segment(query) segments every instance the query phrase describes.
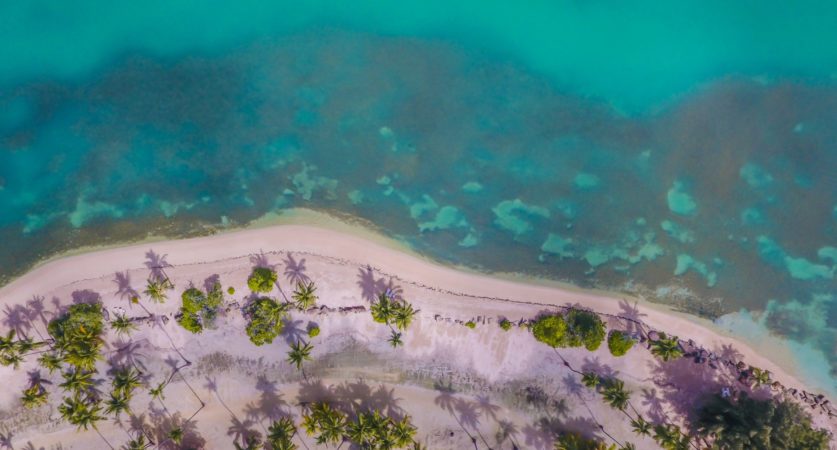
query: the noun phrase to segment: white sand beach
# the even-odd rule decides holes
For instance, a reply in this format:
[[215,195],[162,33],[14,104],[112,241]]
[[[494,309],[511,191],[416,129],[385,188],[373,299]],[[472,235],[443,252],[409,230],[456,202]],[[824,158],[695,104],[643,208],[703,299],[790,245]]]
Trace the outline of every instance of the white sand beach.
[[[653,440],[635,438],[621,413],[610,409],[563,364],[562,357],[574,368],[590,367],[619,375],[631,392],[635,406],[647,416],[677,417],[694,396],[736,384],[737,369],[721,362],[715,370],[686,358],[663,365],[639,344],[624,357],[614,358],[604,345],[592,354],[583,349],[553,349],[536,341],[524,327],[503,331],[497,324],[502,317],[515,322],[558,307],[572,305],[608,315],[608,329],[634,330],[637,318],[645,327],[677,335],[723,357],[766,369],[785,387],[811,391],[782,364],[782,356],[760,354],[742,342],[713,330],[709,322],[614,294],[584,291],[550,283],[528,283],[445,267],[402,249],[398,244],[352,225],[311,225],[283,224],[181,240],[157,241],[78,254],[51,260],[0,289],[0,306],[6,313],[2,332],[14,325],[30,336],[46,335],[45,322],[61,307],[83,297],[98,297],[110,313],[124,307],[129,317],[146,316],[143,306],[158,317],[169,316],[168,322],[142,326],[128,338],[107,334],[106,359],[135,358],[155,384],[166,377],[180,362],[190,362],[171,383],[161,404],[142,394],[131,403],[134,412],[156,436],[201,408],[189,426],[197,447],[228,448],[244,428],[263,435],[270,419],[278,414],[300,415],[298,404],[324,398],[357,404],[374,400],[399,415],[412,416],[421,442],[431,448],[552,448],[551,426],[603,437],[605,431],[619,442],[632,441],[640,448],[656,448]],[[288,287],[288,278],[302,274],[317,283],[318,303],[333,309],[369,306],[370,298],[386,287],[396,289],[420,311],[415,322],[404,336],[405,346],[393,351],[386,342],[390,330],[372,321],[368,311],[293,312],[285,336],[264,347],[255,347],[244,333],[245,321],[234,308],[218,319],[217,328],[192,336],[171,319],[180,305],[179,294],[191,284],[202,287],[206,279],[217,274],[224,288],[232,286],[237,292],[226,300],[243,303],[255,257],[277,268],[280,286]],[[61,395],[56,383],[50,387],[51,403],[31,412],[23,409],[17,399],[27,382],[27,370],[37,370],[36,358],[30,358],[17,371],[0,366],[3,434],[15,448],[96,448],[109,448],[94,431],[79,432],[59,418],[55,408]],[[141,292],[149,272],[149,257],[160,263],[176,287],[165,304],[130,304],[131,292]],[[310,324],[317,323],[323,332],[312,340],[314,359],[304,377],[285,361],[290,341]],[[103,437],[116,448],[126,440],[132,422],[107,420],[97,426]],[[31,306],[33,299],[43,305],[43,312],[12,323],[9,314]],[[814,412],[815,425],[834,431],[837,424],[825,414]],[[550,406],[546,407],[529,395],[536,390]],[[317,448],[312,439],[300,437],[306,448]],[[478,325],[472,331],[461,324],[473,320]]]

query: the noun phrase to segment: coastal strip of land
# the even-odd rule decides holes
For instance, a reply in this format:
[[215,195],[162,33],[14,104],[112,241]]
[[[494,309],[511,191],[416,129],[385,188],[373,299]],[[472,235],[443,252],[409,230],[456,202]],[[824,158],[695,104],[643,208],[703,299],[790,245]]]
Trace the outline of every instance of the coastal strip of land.
[[[784,391],[816,393],[785,368],[736,339],[714,331],[708,322],[614,293],[586,291],[543,281],[529,283],[441,265],[360,227],[319,223],[315,225],[287,224],[236,231],[198,238],[149,242],[67,256],[49,261],[0,289],[0,306],[7,312],[30,305],[31,301],[67,303],[94,297],[109,311],[127,310],[129,316],[140,318],[146,314],[130,302],[131,292],[139,293],[151,271],[164,270],[177,288],[165,304],[148,304],[149,321],[131,338],[148,358],[144,363],[157,378],[167,370],[162,357],[179,357],[194,362],[172,385],[170,397],[180,399],[167,405],[172,410],[192,411],[196,406],[187,401],[193,393],[205,407],[196,418],[200,433],[209,443],[227,444],[230,437],[216,430],[231,415],[242,414],[260,395],[241,381],[258,375],[281,381],[280,391],[301,401],[307,379],[295,379],[283,358],[288,342],[254,348],[243,332],[245,321],[234,306],[246,301],[247,277],[254,266],[269,265],[281,273],[280,286],[301,273],[317,283],[320,309],[295,314],[291,322],[316,323],[323,331],[315,341],[315,362],[308,375],[333,381],[328,389],[336,389],[348,380],[361,379],[387,387],[405,398],[426,398],[438,391],[437,380],[445,380],[468,403],[492,395],[503,400],[499,409],[523,431],[537,421],[530,409],[514,409],[517,384],[562,392],[569,411],[590,411],[586,419],[611,426],[607,431],[620,441],[634,440],[624,418],[583,394],[573,394],[573,368],[619,373],[636,396],[643,395],[642,413],[653,417],[656,407],[649,400],[665,403],[656,413],[677,417],[678,407],[691,402],[689,387],[710,395],[718,386],[736,387],[737,363],[769,370]],[[663,365],[642,347],[618,359],[603,348],[591,353],[579,348],[555,351],[533,339],[525,327],[503,332],[498,325],[501,318],[523,325],[539,314],[569,308],[593,310],[605,319],[610,329],[626,329],[644,337],[660,332],[678,336],[693,355],[674,364]],[[180,291],[214,276],[237,291],[218,327],[195,336],[175,324]],[[386,328],[375,324],[365,311],[380,289],[395,289],[420,311],[413,328],[405,336],[405,347],[393,352],[386,343]],[[456,415],[431,414],[432,402],[417,403],[411,413],[431,448],[462,448],[453,435],[460,430],[488,436],[496,431],[488,418],[466,427]],[[73,428],[52,418],[22,416],[17,436],[40,445],[62,442],[88,443],[91,435],[73,433]],[[0,370],[11,388],[0,396],[0,407],[13,412],[20,390],[26,386],[25,371]],[[813,414],[816,425],[834,430],[834,421],[817,409]],[[120,439],[118,425],[102,425],[100,432],[110,440]],[[123,343],[114,336],[108,351],[119,357]],[[225,363],[223,372],[211,361],[223,361],[239,357],[236,364]],[[703,363],[692,362],[698,348],[706,351]],[[28,333],[43,332],[37,318]],[[212,377],[212,390],[200,386]],[[462,325],[474,321],[474,330]]]

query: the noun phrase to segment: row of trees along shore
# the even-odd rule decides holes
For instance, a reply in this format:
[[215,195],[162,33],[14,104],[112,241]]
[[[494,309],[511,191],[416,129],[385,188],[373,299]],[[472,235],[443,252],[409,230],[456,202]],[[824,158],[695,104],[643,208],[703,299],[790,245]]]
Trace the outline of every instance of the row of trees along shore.
[[[545,314],[526,324],[535,339],[553,348],[568,368],[579,376],[583,384],[598,393],[609,406],[623,412],[637,436],[651,436],[664,450],[707,449],[827,449],[829,435],[812,427],[810,418],[795,402],[775,399],[757,400],[744,395],[736,400],[715,396],[699,408],[692,432],[684,431],[675,423],[649,423],[631,403],[631,394],[620,379],[576,370],[561,355],[558,349],[580,347],[595,352],[606,339],[609,351],[616,357],[624,356],[634,345],[634,338],[621,330],[611,330],[609,335],[600,316],[590,311],[570,309],[564,313]],[[103,335],[106,327],[102,303],[76,303],[49,322],[47,328],[49,339],[38,341],[26,336],[18,337],[13,329],[0,338],[0,364],[17,369],[28,355],[39,354],[38,362],[50,374],[59,373],[63,381],[57,385],[65,393],[58,410],[62,418],[80,430],[97,429],[96,423],[110,416],[117,420],[123,414],[132,415],[131,402],[138,388],[146,388],[151,398],[161,399],[171,378],[149,387],[148,376],[135,366],[116,367],[110,371],[111,389],[105,399],[97,389],[98,362],[102,360]],[[334,409],[327,401],[303,405],[301,428],[319,444],[338,446],[346,441],[362,449],[422,448],[415,439],[416,431],[408,416],[396,420],[375,410],[347,412]],[[269,345],[282,333],[284,322],[292,310],[304,312],[315,306],[318,299],[314,281],[298,281],[289,299],[279,285],[277,273],[270,267],[255,267],[246,282],[253,295],[241,310],[247,321],[245,332],[255,346]],[[220,280],[216,280],[206,291],[190,286],[181,293],[181,306],[176,317],[177,323],[187,331],[198,334],[212,327],[226,301]],[[403,336],[418,312],[411,304],[388,289],[379,295],[370,308],[372,319],[390,328],[389,344],[395,347],[405,345]],[[254,435],[235,443],[235,448],[289,450],[298,448],[293,441],[299,430],[291,417],[286,417],[272,422],[264,439]],[[561,433],[554,444],[557,450],[586,449],[628,450],[637,448],[631,443],[618,441],[608,435],[612,442],[607,443],[572,433]],[[311,360],[312,341],[321,331],[313,325],[308,328],[308,339],[300,339],[291,344],[286,360],[304,374],[304,362]],[[660,333],[649,344],[651,354],[665,362],[683,357],[678,337]],[[163,272],[150,275],[143,293],[153,303],[164,303],[175,286]],[[48,380],[33,376],[20,401],[26,408],[37,408],[48,403]],[[128,336],[137,329],[136,321],[118,313],[109,324],[115,333]],[[139,433],[121,447],[127,449],[148,448],[155,444],[147,433]],[[164,440],[180,446],[184,433],[182,424],[169,430]],[[498,325],[507,332],[513,327],[510,320],[502,319]],[[769,373],[761,370],[757,379],[769,378]],[[130,302],[140,304],[139,296],[132,296]],[[226,292],[232,296],[236,289],[229,287]],[[270,295],[277,290],[281,299]]]

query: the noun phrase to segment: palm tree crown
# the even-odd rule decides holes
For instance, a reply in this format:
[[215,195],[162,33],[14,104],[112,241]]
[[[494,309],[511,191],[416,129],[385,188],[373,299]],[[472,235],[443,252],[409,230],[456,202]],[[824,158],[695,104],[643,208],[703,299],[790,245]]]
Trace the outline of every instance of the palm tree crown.
[[298,282],[295,290],[292,295],[292,296],[297,308],[304,311],[312,307],[316,303],[317,297],[315,293],[316,289],[314,282],[302,283],[304,282]]
[[311,359],[310,355],[313,347],[310,343],[298,341],[294,344],[291,344],[291,350],[288,354],[288,361],[296,366],[297,370],[301,369],[302,364],[305,360],[309,360]]

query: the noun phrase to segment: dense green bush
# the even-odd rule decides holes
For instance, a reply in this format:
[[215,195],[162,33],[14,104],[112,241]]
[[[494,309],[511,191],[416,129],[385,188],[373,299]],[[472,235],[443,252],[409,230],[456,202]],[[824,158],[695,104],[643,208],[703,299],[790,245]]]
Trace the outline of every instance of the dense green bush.
[[617,357],[625,355],[630,348],[634,345],[634,341],[624,333],[617,330],[610,331],[607,342],[608,347],[612,355]]
[[467,328],[474,329],[476,328],[476,323],[473,321],[469,321],[464,324]]
[[319,326],[313,325],[315,326],[310,327],[308,331],[308,335],[311,339],[319,335],[321,330]]
[[583,346],[590,351],[594,351],[599,348],[605,337],[605,325],[598,315],[589,311],[571,309],[566,317],[567,324],[571,335],[571,347]]
[[591,312],[572,309],[565,317],[560,314],[546,315],[539,318],[532,324],[531,328],[536,339],[553,347],[576,347],[583,346],[591,351],[596,350],[604,339],[605,333],[605,326],[597,314]]
[[50,321],[47,328],[48,333],[54,340],[54,347],[58,352],[63,360],[72,365],[84,370],[94,370],[96,361],[100,356],[100,351],[103,344],[101,337],[104,327],[104,323],[101,304],[97,303],[90,304],[83,303],[71,305],[66,313]]
[[771,449],[780,450],[801,449],[824,450],[828,448],[829,437],[825,430],[813,429],[810,416],[796,403],[788,400],[758,400],[748,397],[744,392],[737,402],[716,395],[698,411],[697,428],[705,436],[714,435],[714,448],[733,449]]
[[499,326],[505,331],[509,331],[512,327],[512,323],[507,319],[503,319],[499,322]]
[[253,300],[246,310],[249,317],[249,322],[246,328],[246,332],[252,342],[258,346],[269,344],[281,333],[283,325],[282,321],[287,312],[287,305],[278,303],[270,298],[264,297]]
[[216,283],[210,291],[206,293],[197,288],[192,287],[183,292],[181,296],[182,301],[182,305],[179,312],[180,316],[177,321],[182,326],[187,330],[193,333],[198,333],[202,332],[204,328],[211,325],[217,315],[218,309],[223,302],[223,293],[220,283]]
[[272,269],[265,267],[255,267],[248,279],[247,283],[250,290],[256,293],[270,293],[273,289],[278,279],[277,273]]
[[539,318],[531,325],[531,329],[535,338],[539,341],[543,342],[553,347],[567,347],[569,342],[567,338],[568,332],[568,326],[562,315],[557,314],[555,315],[546,315]]

